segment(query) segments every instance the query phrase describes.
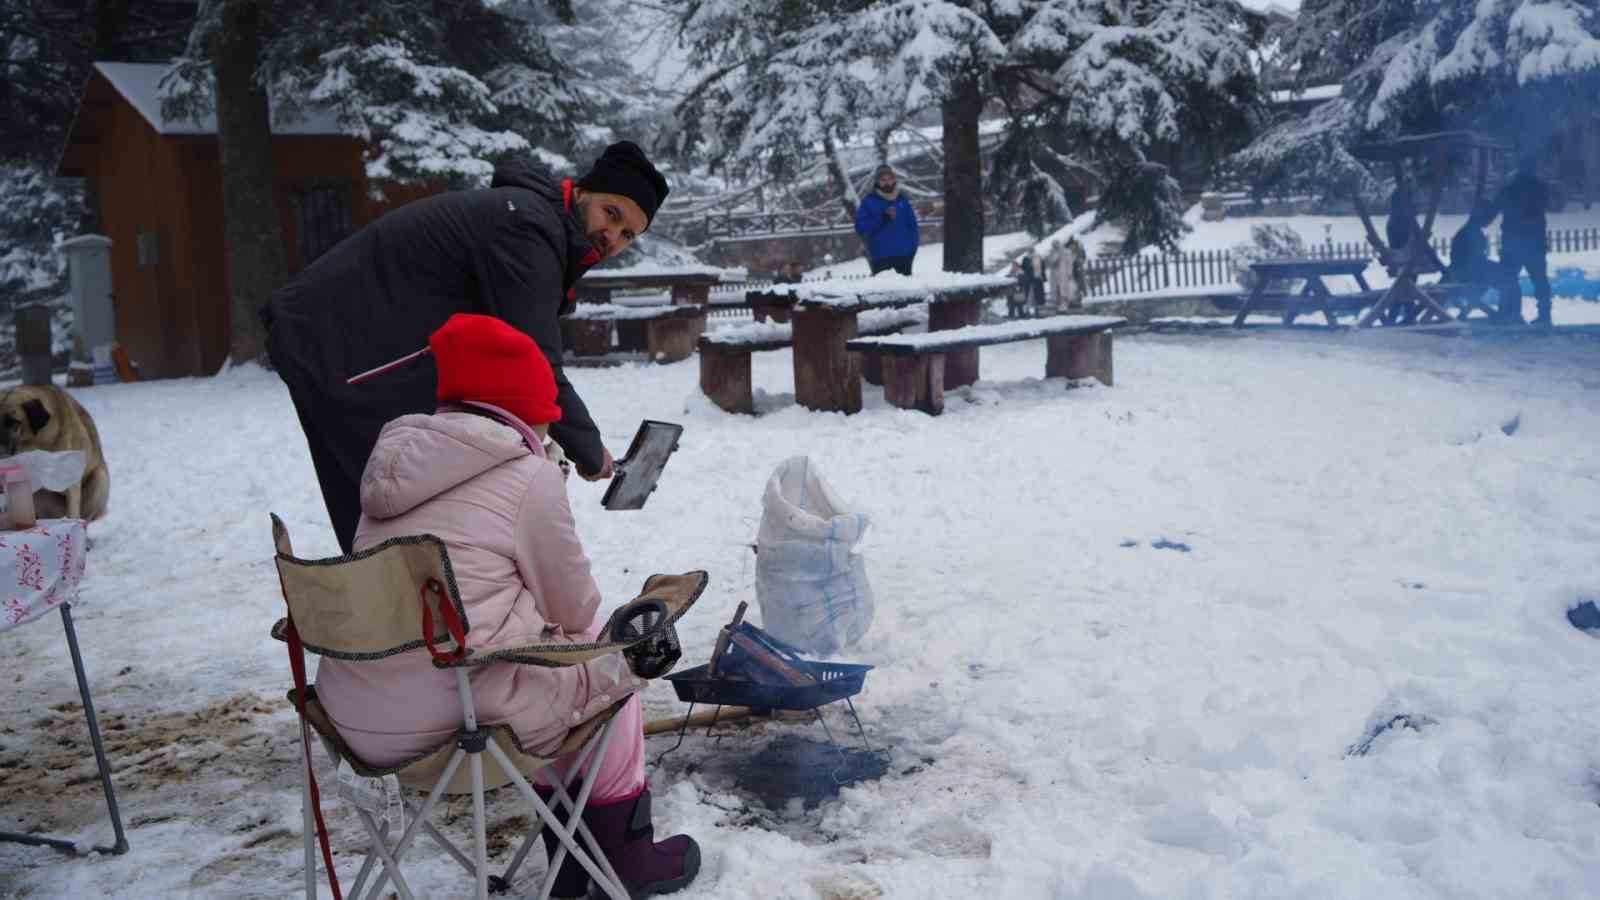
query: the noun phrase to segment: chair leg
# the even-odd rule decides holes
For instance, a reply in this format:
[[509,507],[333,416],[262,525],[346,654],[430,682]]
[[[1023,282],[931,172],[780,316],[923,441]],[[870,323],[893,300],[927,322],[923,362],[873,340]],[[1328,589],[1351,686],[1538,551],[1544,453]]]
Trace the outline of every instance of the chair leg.
[[301,721],[301,735],[304,751],[300,766],[302,775],[303,838],[304,850],[305,895],[308,900],[316,900],[318,893],[315,845],[316,839],[316,830],[310,792],[311,769],[310,756],[310,729],[308,723]]
[[535,829],[528,832],[502,877],[505,883],[509,884],[514,878],[516,873],[526,860],[535,844],[539,843],[539,830]]
[[377,825],[370,812],[359,808],[356,813],[366,828],[371,839],[371,854],[377,855],[383,864],[385,872],[393,880],[402,900],[416,900],[403,876],[395,856],[386,845],[383,832]]
[[[458,749],[451,757],[444,770],[436,781],[421,809],[409,824],[399,840],[394,846],[393,852],[396,857],[403,855],[416,835],[444,794],[444,788],[454,775],[466,753]],[[375,900],[379,892],[387,881],[387,872],[380,872],[367,896],[371,900]],[[353,890],[350,895],[353,899],[359,895]]]
[[599,861],[576,845],[573,835],[583,825],[581,816],[612,733],[611,723],[607,723],[597,738],[599,743],[576,801],[571,807],[566,827],[557,821],[552,811],[540,799],[526,779],[511,763],[500,748],[492,742],[488,746],[489,751],[518,788],[545,826],[554,830],[562,845],[550,862],[550,868],[538,900],[548,900],[555,876],[568,853],[580,864],[606,895],[614,900],[630,900],[598,845],[589,834],[591,849]]
[[475,752],[470,754],[469,762],[472,782],[473,818],[476,860],[475,872],[477,900],[488,900],[488,872],[482,752]]

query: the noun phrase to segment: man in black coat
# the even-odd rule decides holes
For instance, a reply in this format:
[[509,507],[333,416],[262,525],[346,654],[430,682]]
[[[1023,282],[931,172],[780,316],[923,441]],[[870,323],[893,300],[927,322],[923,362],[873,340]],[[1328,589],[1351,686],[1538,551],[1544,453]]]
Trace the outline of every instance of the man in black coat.
[[575,281],[593,265],[620,252],[647,228],[668,192],[667,182],[631,141],[611,145],[583,178],[556,180],[524,160],[501,165],[488,189],[449,192],[413,202],[389,212],[331,249],[274,294],[263,314],[269,328],[268,351],[295,404],[337,539],[348,554],[360,515],[359,486],[365,464],[383,424],[404,414],[434,412],[436,370],[428,357],[355,385],[346,379],[427,347],[429,335],[456,312],[493,315],[533,337],[553,366],[563,417],[549,432],[584,478],[597,481],[613,475],[613,461],[589,412],[563,372],[559,316],[572,311]]
[[1503,315],[1506,320],[1519,324],[1523,321],[1521,311],[1520,273],[1526,269],[1535,292],[1537,307],[1536,325],[1551,325],[1552,291],[1548,277],[1547,260],[1546,213],[1549,203],[1549,190],[1537,175],[1537,157],[1524,155],[1513,177],[1502,189],[1495,202],[1501,214],[1501,260],[1508,284],[1517,287]]

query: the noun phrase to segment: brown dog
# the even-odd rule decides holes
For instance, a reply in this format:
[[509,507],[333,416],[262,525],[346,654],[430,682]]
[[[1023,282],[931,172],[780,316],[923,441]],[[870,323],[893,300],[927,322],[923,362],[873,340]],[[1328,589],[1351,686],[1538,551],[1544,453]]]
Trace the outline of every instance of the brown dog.
[[62,516],[92,520],[104,516],[109,498],[109,476],[96,427],[88,412],[68,393],[53,385],[23,385],[7,391],[0,398],[0,456],[10,456],[29,450],[60,451],[78,450],[84,454],[85,470],[81,480],[63,495],[40,489],[34,495],[40,518]]

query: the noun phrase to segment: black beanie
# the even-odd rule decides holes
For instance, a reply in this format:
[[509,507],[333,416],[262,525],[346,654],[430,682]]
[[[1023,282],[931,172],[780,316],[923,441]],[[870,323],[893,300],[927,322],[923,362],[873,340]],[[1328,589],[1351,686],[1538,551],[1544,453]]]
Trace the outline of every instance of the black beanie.
[[670,191],[667,181],[649,161],[637,145],[629,141],[622,141],[609,146],[594,164],[590,171],[577,182],[578,186],[587,191],[616,194],[628,197],[637,203],[646,216],[648,225]]

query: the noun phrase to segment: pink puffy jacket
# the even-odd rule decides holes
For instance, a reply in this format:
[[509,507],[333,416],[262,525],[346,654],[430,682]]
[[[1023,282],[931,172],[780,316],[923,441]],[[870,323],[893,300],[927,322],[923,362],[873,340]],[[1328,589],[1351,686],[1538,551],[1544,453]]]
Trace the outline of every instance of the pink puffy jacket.
[[[471,412],[404,416],[385,425],[364,472],[361,487],[362,516],[355,539],[357,551],[400,535],[433,534],[445,541],[469,622],[468,645],[590,640],[605,620],[596,617],[600,596],[578,537],[560,469],[539,448],[530,448],[512,428]],[[352,750],[371,766],[393,765],[439,745],[463,724],[454,671],[435,669],[424,647],[384,659],[354,662],[323,657],[317,673],[317,690],[323,706]],[[525,749],[539,753],[555,748],[573,726],[645,685],[628,671],[620,653],[578,667],[552,668],[496,663],[468,670],[479,722],[511,725]]]

